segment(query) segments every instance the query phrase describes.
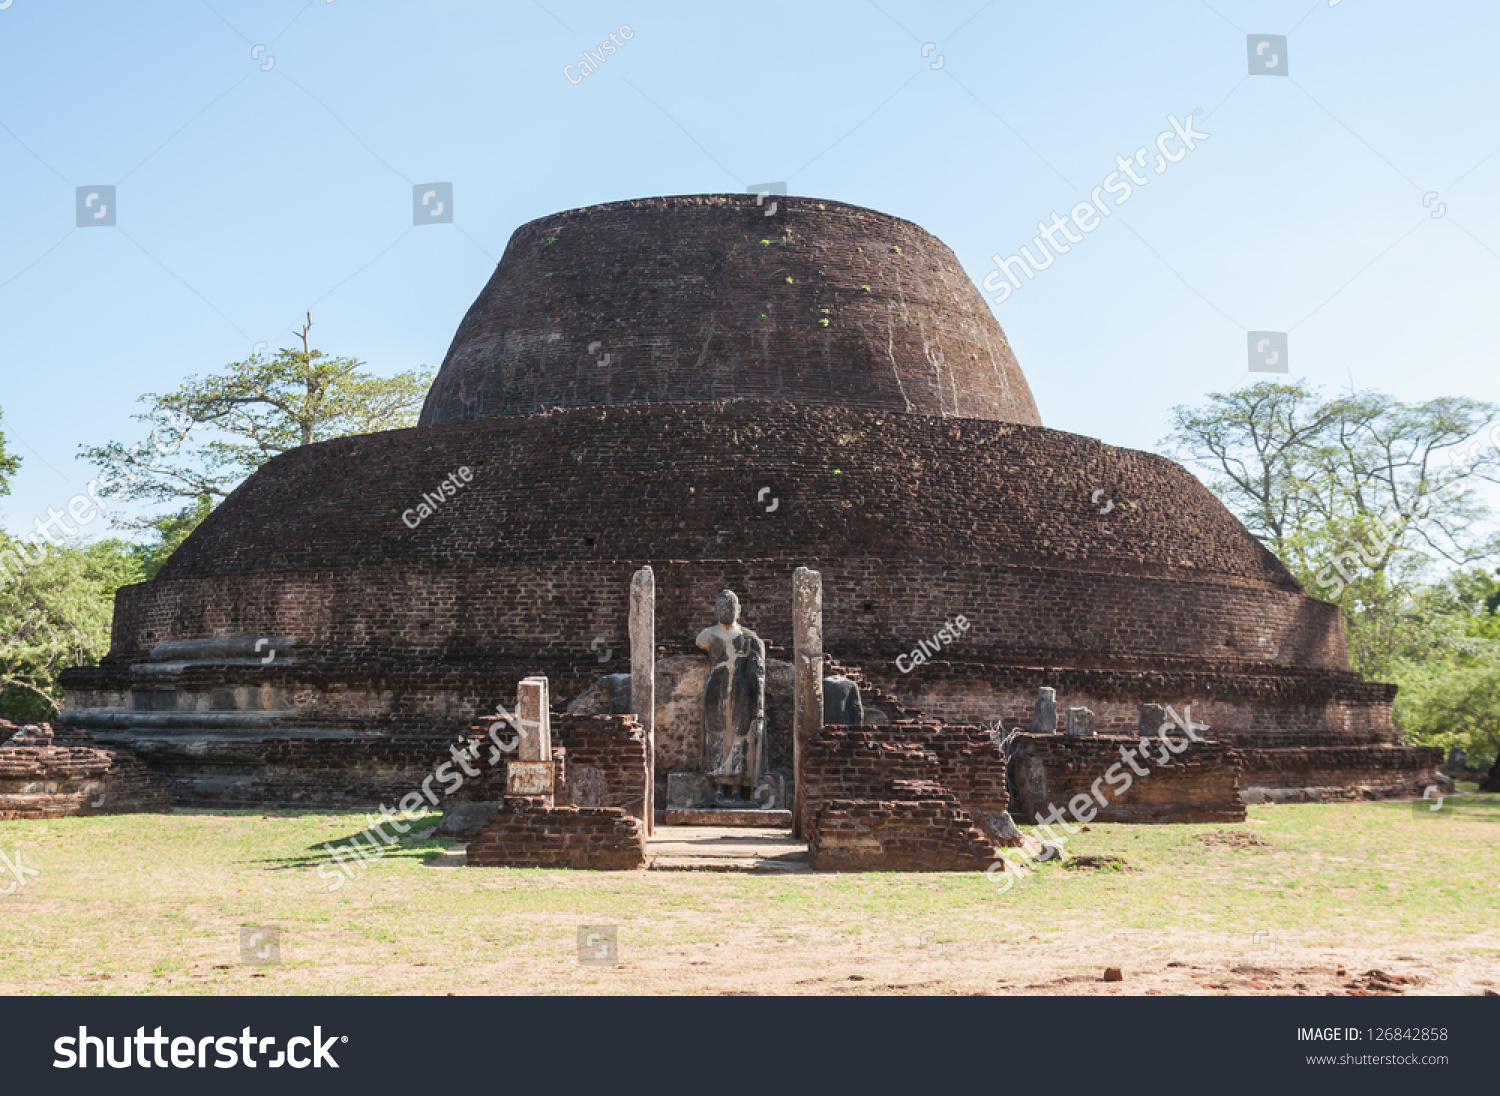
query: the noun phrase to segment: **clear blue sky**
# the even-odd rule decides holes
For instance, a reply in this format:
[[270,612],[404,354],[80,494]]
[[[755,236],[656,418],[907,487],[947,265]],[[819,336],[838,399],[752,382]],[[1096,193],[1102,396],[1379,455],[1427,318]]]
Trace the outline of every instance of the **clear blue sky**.
[[[1046,425],[1141,449],[1156,446],[1173,406],[1248,383],[1246,330],[1288,331],[1291,373],[1328,388],[1377,387],[1410,401],[1459,394],[1500,402],[1495,329],[1500,283],[1500,3],[1299,0],[922,4],[903,0],[740,4],[410,0],[11,1],[0,13],[0,393],[3,427],[25,464],[0,518],[15,533],[80,490],[91,474],[77,446],[138,438],[136,398],[245,356],[258,341],[290,346],[293,323],[311,307],[316,345],[386,372],[437,363],[516,226],[551,211],[646,195],[744,190],[748,184],[787,179],[791,193],[850,201],[916,221],[952,246],[977,285],[997,252],[1013,253],[1054,209],[1066,213],[1126,156],[1196,108],[1209,139],[1138,191],[1104,225],[995,309],[1029,378]],[[456,223],[412,228],[412,185],[451,180]],[[1247,75],[1247,33],[1288,34],[1289,78]],[[75,228],[75,187],[117,186],[117,228]],[[625,24],[634,36],[576,86],[563,70]]]

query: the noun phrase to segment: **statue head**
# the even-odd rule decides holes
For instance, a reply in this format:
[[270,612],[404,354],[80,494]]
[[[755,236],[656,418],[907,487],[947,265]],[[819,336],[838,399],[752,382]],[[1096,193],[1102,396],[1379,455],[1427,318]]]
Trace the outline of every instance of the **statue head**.
[[740,603],[736,595],[730,589],[725,589],[720,592],[716,601],[715,612],[715,619],[721,626],[730,627],[736,622],[740,611]]

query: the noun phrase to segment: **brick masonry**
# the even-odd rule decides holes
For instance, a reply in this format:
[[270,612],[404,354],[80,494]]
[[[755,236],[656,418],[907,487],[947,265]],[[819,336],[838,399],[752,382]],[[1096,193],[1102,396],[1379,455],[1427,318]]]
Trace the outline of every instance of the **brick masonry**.
[[[1020,824],[1034,824],[1056,806],[1072,825],[1096,819],[1101,822],[1243,822],[1247,814],[1240,796],[1240,758],[1228,744],[1209,740],[1188,744],[1179,755],[1167,753],[1160,739],[1120,735],[1077,737],[1023,733],[1014,736],[1007,750],[1011,781],[1015,794],[1014,818]],[[1136,765],[1147,773],[1140,776],[1122,756],[1121,750],[1135,751]],[[1180,745],[1184,739],[1179,730],[1173,740]]]
[[24,728],[0,720],[0,820],[61,818],[74,816],[169,811],[172,804],[170,788],[127,749],[100,744],[81,732],[46,725]]
[[508,800],[482,830],[469,841],[465,852],[468,867],[522,867],[609,870],[632,870],[645,866],[645,823],[619,808],[566,806],[546,808],[524,800]]
[[[315,803],[388,796],[532,673],[546,673],[563,705],[604,673],[627,670],[627,584],[642,563],[656,572],[659,655],[689,653],[721,587],[734,588],[771,658],[790,658],[790,573],[801,564],[823,573],[826,651],[899,706],[956,724],[1027,719],[1038,685],[1098,711],[1103,729],[1132,727],[1137,703],[1192,703],[1219,738],[1251,753],[1253,771],[1314,786],[1398,787],[1423,778],[1424,754],[1401,751],[1389,716],[1394,687],[1361,682],[1349,669],[1338,609],[1307,597],[1286,569],[1185,469],[1166,459],[1043,428],[1006,339],[950,250],[913,224],[841,203],[780,196],[775,217],[744,194],[628,201],[550,215],[517,230],[495,275],[464,318],[416,428],[305,445],[268,461],[204,521],[153,581],[118,591],[111,651],[100,666],[65,671],[66,722],[132,747],[197,801]],[[275,661],[136,668],[164,641],[296,636]],[[896,660],[960,613],[972,624],[942,657],[903,674]],[[461,467],[469,477],[414,528],[403,516]]]
[[1040,423],[1029,388],[1000,327],[951,250],[916,224],[837,201],[777,196],[775,213],[745,194],[652,197],[556,213],[519,227],[494,274],[460,325],[421,415],[423,426],[500,415],[532,415],[552,408],[751,396],[841,407]]
[[982,728],[945,725],[933,722],[905,722],[878,726],[826,727],[809,742],[804,757],[803,833],[807,833],[812,866],[830,870],[961,870],[987,867],[996,857],[996,817],[1009,808],[1005,758],[991,736]]

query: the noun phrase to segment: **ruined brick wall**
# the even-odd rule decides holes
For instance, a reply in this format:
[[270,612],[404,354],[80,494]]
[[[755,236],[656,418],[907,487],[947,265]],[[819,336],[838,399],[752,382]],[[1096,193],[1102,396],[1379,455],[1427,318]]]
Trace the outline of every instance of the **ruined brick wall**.
[[[1240,783],[1245,795],[1253,801],[1288,798],[1321,802],[1402,797],[1421,797],[1426,786],[1446,786],[1440,772],[1443,761],[1442,748],[1398,745],[1372,746],[1312,744],[1295,748],[1272,749],[1241,747],[1237,750],[1242,766]],[[1289,790],[1295,793],[1289,797],[1277,794]]]
[[1000,860],[996,846],[949,791],[924,781],[897,781],[888,798],[877,800],[836,799],[827,802],[820,811],[817,825],[809,831],[809,863],[817,871],[985,871]]
[[918,781],[946,789],[967,812],[984,822],[986,816],[1006,811],[1009,805],[1005,758],[992,738],[981,728],[920,722],[858,727],[826,727],[808,743],[803,756],[803,829],[809,833],[815,831],[820,813],[832,800],[889,800],[895,782]]
[[[1011,783],[1015,795],[1014,818],[1020,824],[1033,824],[1057,806],[1068,821],[1087,820],[1092,810],[1100,822],[1243,822],[1246,810],[1240,796],[1239,759],[1227,744],[1207,740],[1189,744],[1185,751],[1162,761],[1160,740],[1118,735],[1075,737],[1025,734],[1016,735],[1007,753]],[[1137,763],[1148,775],[1137,775],[1120,751],[1144,748],[1147,754],[1136,753]],[[1132,783],[1121,794],[1119,777],[1128,773]],[[1079,813],[1070,813],[1070,804],[1081,796],[1090,802],[1079,801]],[[1101,807],[1095,794],[1095,781],[1105,802]]]
[[[429,808],[438,809],[452,790],[461,796],[468,781],[448,750],[459,741],[454,735],[427,734],[392,738],[381,735],[270,739],[220,739],[207,743],[189,736],[166,736],[132,739],[131,749],[149,768],[170,783],[174,800],[181,805],[233,807],[269,804],[317,807],[374,807],[382,804],[393,805],[426,785]],[[471,767],[487,772],[481,761],[470,761]]]
[[632,870],[645,866],[645,824],[619,808],[567,806],[544,808],[509,800],[482,830],[466,846],[466,865],[480,867],[522,867],[609,870]]
[[0,820],[57,818],[84,815],[170,811],[172,803],[169,787],[125,748],[100,744],[84,733],[42,725],[26,730],[0,720]]
[[518,228],[496,271],[461,323],[421,414],[423,426],[500,415],[528,415],[554,408],[748,396],[889,412],[914,412],[1040,423],[1027,383],[998,324],[951,250],[913,223],[841,202],[777,196],[774,210],[744,194],[644,198],[555,213]]
[[933,717],[1029,730],[1038,687],[1054,687],[1060,714],[1071,706],[1088,706],[1095,714],[1100,732],[1135,733],[1140,703],[1171,705],[1180,713],[1191,705],[1194,721],[1210,725],[1213,738],[1268,747],[1394,743],[1400,738],[1390,716],[1396,685],[1365,682],[1352,672],[1309,669],[1253,670],[1227,662],[1160,657],[1148,668],[1143,659],[1115,658],[1120,667],[1074,667],[1040,664],[1010,666],[964,661],[929,662],[903,674],[894,662],[865,662],[862,674],[881,689],[898,695],[911,707]]
[[648,773],[646,736],[636,716],[584,716],[564,715],[554,718],[554,741],[567,750],[566,802],[581,807],[607,807],[621,809],[634,818],[644,819]]

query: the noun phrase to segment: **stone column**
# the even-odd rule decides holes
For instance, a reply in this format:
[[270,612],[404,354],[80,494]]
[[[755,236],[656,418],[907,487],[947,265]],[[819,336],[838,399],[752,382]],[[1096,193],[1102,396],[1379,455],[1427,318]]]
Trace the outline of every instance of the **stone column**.
[[522,679],[518,686],[518,718],[520,739],[517,760],[539,762],[551,762],[552,758],[550,735],[550,722],[548,684],[546,676],[533,676]]
[[654,572],[649,565],[638,570],[632,578],[629,599],[629,632],[631,667],[631,708],[645,730],[647,767],[644,813],[645,827],[648,835],[654,832],[655,806],[655,666],[656,654],[655,631],[655,591]]
[[802,767],[805,748],[811,737],[821,730],[824,710],[823,687],[823,630],[821,574],[799,566],[794,573],[792,602],[794,667],[793,696],[794,703],[793,722],[794,769],[793,836],[806,838],[803,828],[804,785]]
[[1057,710],[1055,689],[1048,687],[1041,687],[1038,691],[1038,697],[1034,704],[1034,709],[1031,730],[1032,734],[1054,734],[1057,730]]

